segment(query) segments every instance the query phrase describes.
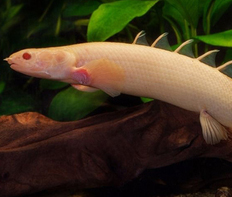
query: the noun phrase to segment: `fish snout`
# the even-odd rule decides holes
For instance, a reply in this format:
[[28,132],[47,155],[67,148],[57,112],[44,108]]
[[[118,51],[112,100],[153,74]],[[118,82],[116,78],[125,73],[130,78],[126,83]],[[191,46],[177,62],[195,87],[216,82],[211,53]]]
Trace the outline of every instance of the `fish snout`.
[[12,64],[13,62],[11,57],[7,57],[9,58],[6,58],[3,60],[8,62],[8,64]]
[[4,59],[4,61],[7,61],[10,66],[11,69],[16,70],[17,70],[18,64],[14,61],[17,60],[13,57],[11,56],[9,57]]

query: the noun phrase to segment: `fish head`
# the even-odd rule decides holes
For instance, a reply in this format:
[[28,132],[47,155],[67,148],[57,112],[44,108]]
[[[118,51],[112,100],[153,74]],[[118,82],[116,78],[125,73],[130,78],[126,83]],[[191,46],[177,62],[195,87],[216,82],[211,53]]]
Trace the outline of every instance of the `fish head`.
[[27,75],[40,78],[53,79],[57,79],[62,78],[62,73],[63,75],[62,69],[66,64],[67,66],[68,60],[70,55],[65,51],[61,49],[47,48],[41,49],[25,49],[12,54],[7,58],[3,60],[5,60],[9,63],[11,68],[16,71]]

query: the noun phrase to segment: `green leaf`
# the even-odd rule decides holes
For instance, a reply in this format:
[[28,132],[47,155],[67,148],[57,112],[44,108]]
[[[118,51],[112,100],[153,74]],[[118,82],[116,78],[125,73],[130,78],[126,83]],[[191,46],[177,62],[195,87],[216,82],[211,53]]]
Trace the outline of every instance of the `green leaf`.
[[61,28],[61,16],[59,16],[57,20],[55,34],[55,36],[58,36],[60,32]]
[[32,97],[32,96],[21,90],[15,90],[16,89],[9,91],[9,90],[0,95],[0,101],[1,99],[0,108],[0,115],[7,115],[29,111],[33,111],[34,109],[34,101]]
[[126,0],[122,1],[118,1],[110,3],[105,3],[101,5],[98,9],[94,11],[90,19],[90,20],[87,33],[87,37],[88,41],[103,41],[122,30],[130,21],[136,17],[138,17],[143,15],[153,6],[158,2],[158,0],[148,1],[142,1],[136,0],[132,2],[131,0]]
[[27,39],[33,35],[34,34],[39,33],[37,32],[42,32],[43,29],[44,31],[47,27],[48,29],[50,24],[48,22],[44,22],[42,23],[38,23],[40,24],[34,23],[32,23],[28,25],[28,29],[26,33],[25,38],[27,38]]
[[100,106],[108,97],[108,95],[107,95],[101,91],[98,91],[93,93],[81,92],[71,87],[67,89],[62,91],[55,96],[51,103],[48,114],[52,119],[62,121],[68,121],[81,119]]
[[6,83],[4,81],[0,81],[0,94],[4,91]]
[[[164,18],[169,22],[175,33],[179,44],[180,42],[181,44],[181,38],[183,33],[181,33],[182,32],[186,33],[185,30],[185,24],[182,16],[180,12],[173,6],[167,2],[166,1],[162,11],[163,15]],[[182,31],[180,32],[180,28]]]
[[[199,5],[199,0],[166,0],[166,1],[178,10],[182,16],[183,19],[187,20],[189,24],[193,26],[195,28],[197,27],[200,16],[201,18],[201,13]],[[172,16],[175,17],[175,16],[176,15]]]
[[[230,0],[209,0],[205,1],[204,9],[204,13],[203,22],[204,31],[207,32],[207,31],[206,27],[208,26],[215,25],[221,17],[230,7],[232,3],[232,1]],[[211,24],[206,24],[209,23]]]
[[45,79],[41,79],[40,82],[40,88],[45,89],[47,89],[54,90],[63,88],[69,85],[69,84],[62,82],[50,80]]
[[142,102],[145,103],[153,101],[154,99],[149,98],[141,97]]
[[203,25],[204,31],[206,34],[210,34],[211,24],[211,20],[212,12],[215,1],[216,0],[208,0],[204,1],[203,17]]
[[66,7],[63,12],[63,16],[66,17],[81,16],[85,16],[90,14],[99,7],[100,3],[99,1],[93,0],[90,0],[86,1],[77,1],[68,3]]
[[214,25],[220,18],[230,7],[232,3],[232,1],[230,0],[215,0],[215,2],[212,12],[212,25]]
[[182,27],[184,31],[184,22],[183,18],[181,14],[174,6],[167,2],[166,2],[163,8],[163,17],[168,18],[172,20],[174,19],[180,27]]
[[20,14],[19,13],[23,6],[23,4],[18,5],[9,7],[9,9],[3,11],[1,10],[2,12],[0,16],[1,28],[0,26],[1,31],[0,33],[7,33],[8,29],[18,23],[19,23],[22,18]]
[[232,34],[232,30],[227,30],[229,31],[226,31],[214,34],[199,36],[193,37],[196,39],[208,44],[216,46],[228,47],[232,47],[232,38],[231,40]]
[[12,6],[8,9],[10,10],[7,10],[7,16],[6,20],[9,20],[16,16],[22,8],[23,6],[23,4],[19,4],[21,5]]
[[225,57],[224,58],[224,62],[231,61],[232,59],[232,48],[228,48],[226,51]]

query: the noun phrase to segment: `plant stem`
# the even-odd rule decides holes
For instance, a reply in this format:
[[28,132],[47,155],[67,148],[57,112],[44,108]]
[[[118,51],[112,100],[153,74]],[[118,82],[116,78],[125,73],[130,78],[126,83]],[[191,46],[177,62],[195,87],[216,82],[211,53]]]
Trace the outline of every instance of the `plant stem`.
[[[197,32],[196,28],[192,25],[191,26],[191,37],[193,37],[197,36]],[[195,57],[198,57],[198,48],[197,44],[194,44],[194,53]]]
[[6,3],[7,11],[11,6],[11,0],[7,0]]
[[55,32],[55,36],[58,36],[60,32],[61,24],[61,17],[59,14],[57,21],[56,29]]
[[131,32],[127,26],[125,29],[130,42],[133,42],[134,39],[131,33]]
[[[211,30],[211,19],[212,11],[214,6],[215,0],[213,0],[211,3],[210,8],[209,6],[208,12],[206,16],[206,33],[205,31],[206,35],[209,35]],[[208,50],[208,46],[206,43],[205,48],[205,52],[209,51]]]
[[34,77],[30,77],[24,85],[23,88],[23,90],[27,89],[27,87],[31,84],[34,79]]
[[177,43],[180,44],[181,44],[182,40],[181,39],[181,34],[177,26],[172,20],[167,17],[164,18],[169,22],[175,33],[177,39]]
[[206,35],[210,34],[211,26],[211,16],[215,1],[213,0],[208,10],[208,12],[206,18]]
[[77,26],[88,26],[89,22],[89,19],[78,19],[80,20],[77,20],[73,23]]
[[176,25],[173,25],[173,29],[175,33],[177,39],[177,43],[180,44],[181,44],[182,40],[181,39],[181,34],[178,29]]
[[39,17],[39,22],[43,22],[42,21],[46,15],[52,4],[54,0],[51,0],[47,7],[40,18]]
[[184,21],[185,28],[186,36],[186,40],[190,39],[190,35],[189,24],[185,19]]

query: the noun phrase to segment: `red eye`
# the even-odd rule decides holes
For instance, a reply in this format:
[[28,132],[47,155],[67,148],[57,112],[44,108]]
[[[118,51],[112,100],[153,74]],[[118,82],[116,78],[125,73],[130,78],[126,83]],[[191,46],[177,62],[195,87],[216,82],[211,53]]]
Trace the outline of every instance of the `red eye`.
[[31,59],[31,55],[30,54],[26,52],[27,53],[24,53],[22,57],[23,57],[23,59],[27,60]]

